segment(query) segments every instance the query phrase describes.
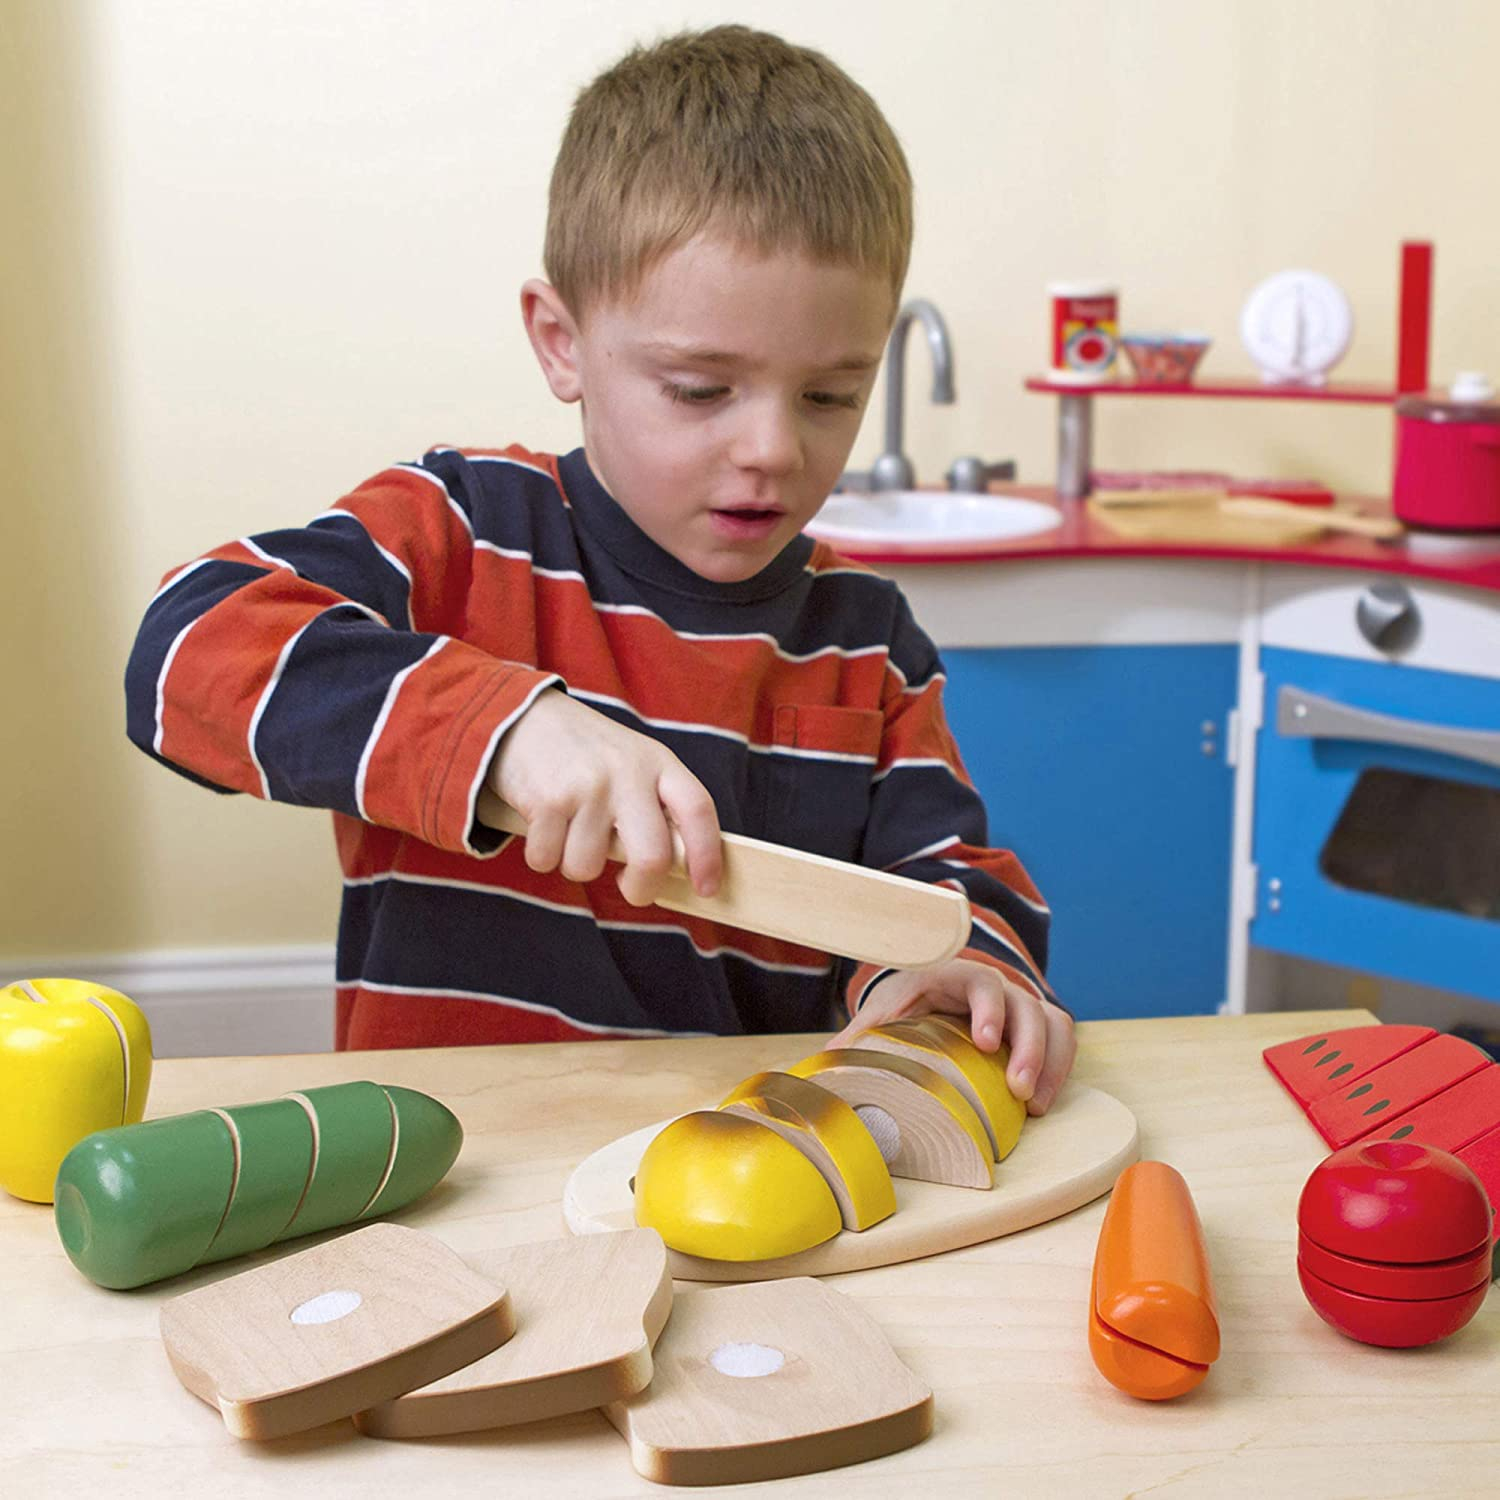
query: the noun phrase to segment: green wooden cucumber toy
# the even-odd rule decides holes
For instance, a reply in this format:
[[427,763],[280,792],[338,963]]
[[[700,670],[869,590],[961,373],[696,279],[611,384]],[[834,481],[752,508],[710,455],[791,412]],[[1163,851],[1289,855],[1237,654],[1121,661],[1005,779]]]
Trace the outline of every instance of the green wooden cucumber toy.
[[266,1247],[275,1242],[398,1210],[436,1185],[453,1165],[462,1144],[462,1125],[446,1107],[426,1094],[395,1086],[353,1082],[295,1092],[276,1099],[222,1109],[210,1109],[102,1130],[83,1138],[62,1160],[55,1185],[54,1215],[61,1242],[75,1266],[98,1285],[128,1289]]

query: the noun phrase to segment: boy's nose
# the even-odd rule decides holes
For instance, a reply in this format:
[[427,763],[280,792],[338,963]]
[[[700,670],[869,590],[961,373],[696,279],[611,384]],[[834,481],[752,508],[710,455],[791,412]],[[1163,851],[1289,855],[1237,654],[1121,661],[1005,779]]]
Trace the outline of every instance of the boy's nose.
[[774,474],[787,474],[802,466],[802,447],[795,416],[780,402],[768,402],[746,412],[744,421],[737,430],[730,454],[731,461],[740,468]]

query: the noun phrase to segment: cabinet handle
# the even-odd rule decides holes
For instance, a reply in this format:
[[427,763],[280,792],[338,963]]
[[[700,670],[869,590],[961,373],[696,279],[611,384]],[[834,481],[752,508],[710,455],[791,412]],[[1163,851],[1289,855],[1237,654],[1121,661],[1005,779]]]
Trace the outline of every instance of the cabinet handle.
[[1333,738],[1394,744],[1438,752],[1500,768],[1500,732],[1458,728],[1410,720],[1356,708],[1309,693],[1293,685],[1281,686],[1277,699],[1277,732],[1284,737]]

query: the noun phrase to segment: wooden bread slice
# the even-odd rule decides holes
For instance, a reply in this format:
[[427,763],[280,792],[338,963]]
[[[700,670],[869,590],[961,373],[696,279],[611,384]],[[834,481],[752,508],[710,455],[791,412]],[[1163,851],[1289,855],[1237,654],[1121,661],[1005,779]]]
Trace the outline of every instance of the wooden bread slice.
[[655,1378],[641,1393],[606,1406],[604,1414],[628,1442],[635,1470],[658,1484],[695,1486],[751,1483],[813,1472],[891,1454],[923,1440],[933,1429],[933,1393],[903,1364],[880,1329],[858,1302],[809,1277],[793,1278],[681,1293],[655,1352]]
[[474,1271],[510,1292],[516,1319],[516,1335],[494,1352],[430,1384],[355,1415],[354,1424],[365,1434],[387,1438],[427,1437],[513,1425],[595,1408],[633,1395],[651,1382],[652,1350],[672,1309],[672,1283],[665,1245],[653,1229],[636,1229],[473,1253],[466,1258]]
[[475,1274],[451,1249],[431,1235],[395,1224],[379,1223],[165,1301],[160,1310],[160,1331],[172,1368],[187,1389],[217,1410],[237,1438],[276,1439],[336,1420],[431,1382],[492,1352],[513,1335],[515,1324],[508,1290]]
[[995,1161],[1002,1161],[1015,1146],[1026,1118],[1026,1105],[1013,1096],[1005,1079],[1010,1050],[1003,1044],[994,1055],[983,1052],[973,1041],[967,1027],[941,1016],[932,1015],[914,1019],[893,1021],[861,1033],[858,1047],[905,1057],[934,1069],[950,1082],[972,1107],[985,1128]]
[[876,1142],[853,1108],[835,1093],[805,1079],[786,1073],[770,1071],[757,1074],[738,1085],[718,1107],[722,1111],[751,1118],[769,1127],[804,1153],[825,1177],[837,1203],[844,1228],[860,1231],[887,1218],[897,1207],[889,1170]]
[[877,1141],[892,1175],[984,1190],[993,1186],[991,1146],[979,1117],[957,1089],[932,1068],[892,1054],[859,1048],[844,1048],[816,1053],[787,1070],[837,1094],[857,1110]]

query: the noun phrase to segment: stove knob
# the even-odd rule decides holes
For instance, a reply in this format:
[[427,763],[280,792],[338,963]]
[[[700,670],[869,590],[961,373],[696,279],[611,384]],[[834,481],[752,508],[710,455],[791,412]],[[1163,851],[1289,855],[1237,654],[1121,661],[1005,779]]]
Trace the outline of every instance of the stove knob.
[[1356,624],[1362,636],[1376,649],[1389,654],[1394,654],[1407,648],[1414,643],[1420,622],[1418,609],[1408,590],[1399,583],[1382,581],[1367,588],[1359,598],[1356,608]]

